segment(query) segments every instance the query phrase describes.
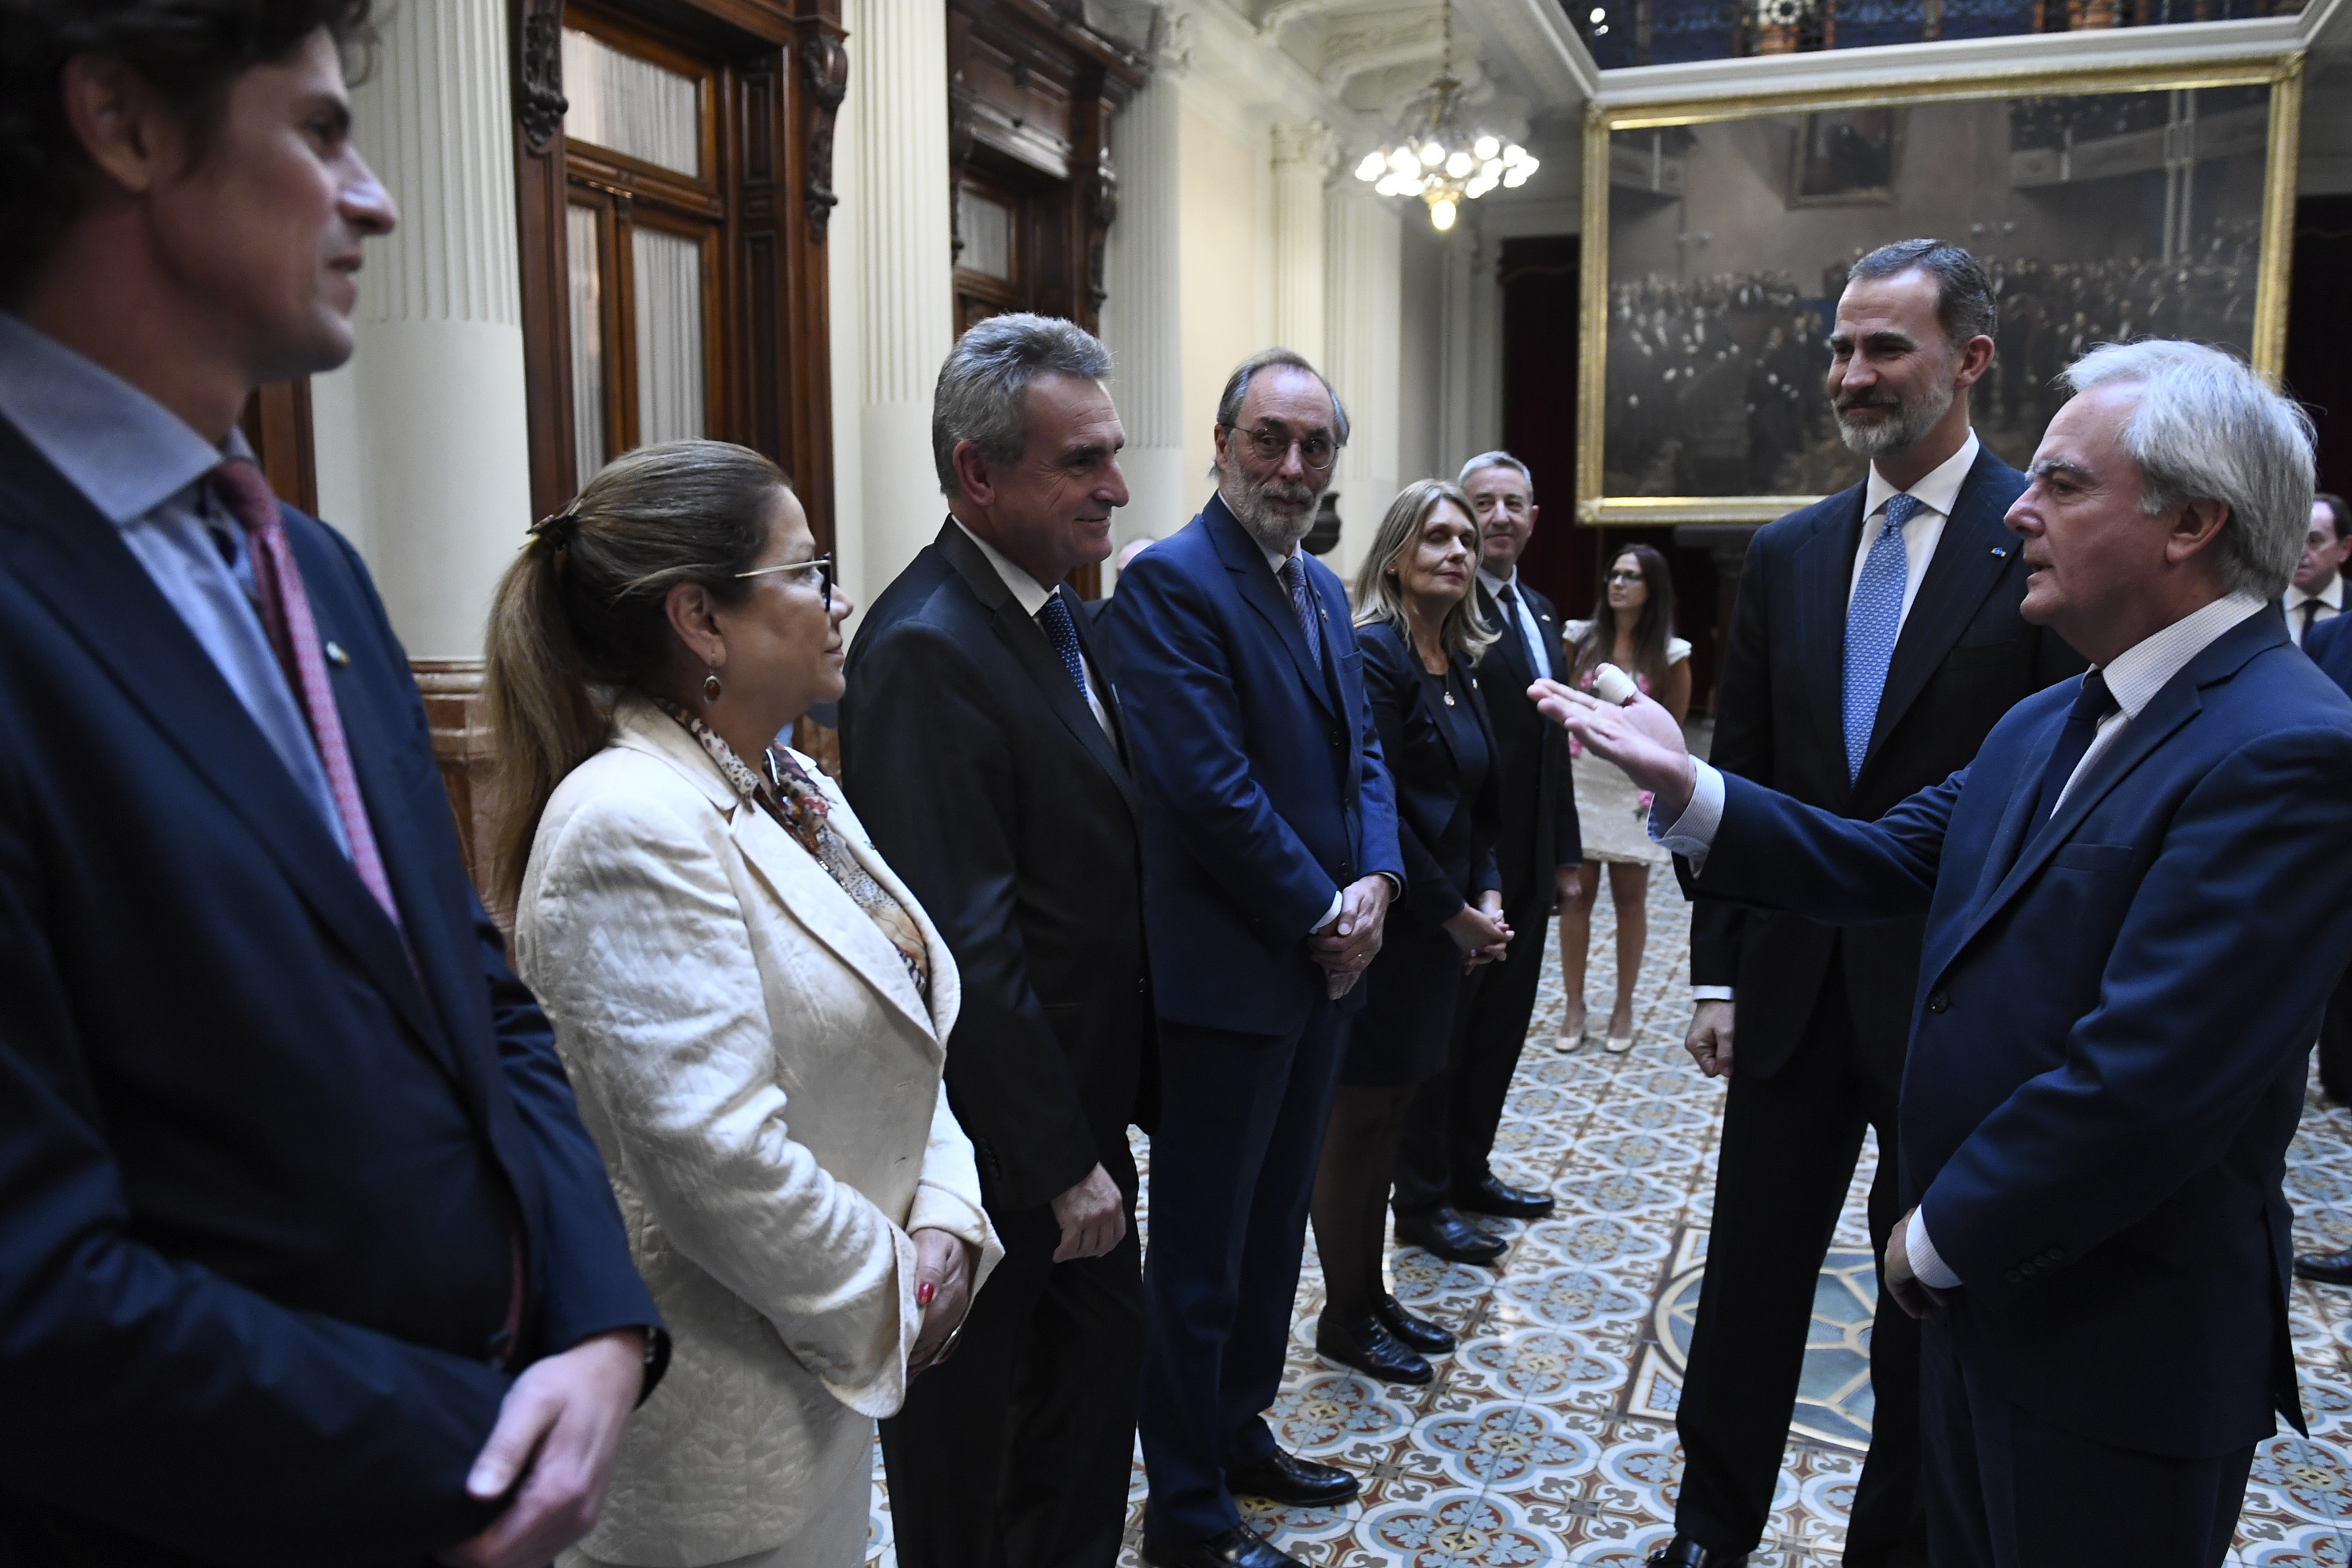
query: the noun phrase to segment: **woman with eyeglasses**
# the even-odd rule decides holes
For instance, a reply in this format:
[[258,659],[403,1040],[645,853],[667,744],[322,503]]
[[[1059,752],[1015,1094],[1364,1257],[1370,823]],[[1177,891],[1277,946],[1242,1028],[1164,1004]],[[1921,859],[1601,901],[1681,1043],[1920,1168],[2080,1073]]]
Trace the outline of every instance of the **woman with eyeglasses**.
[[[1559,916],[1566,1006],[1556,1047],[1563,1054],[1580,1048],[1589,1030],[1584,990],[1592,910],[1605,864],[1616,918],[1617,992],[1602,1041],[1605,1052],[1622,1055],[1634,1046],[1633,997],[1646,944],[1646,898],[1651,868],[1670,865],[1670,855],[1648,837],[1646,817],[1650,801],[1616,765],[1589,753],[1571,736],[1572,774],[1584,859],[1579,870],[1576,894]],[[1601,664],[1613,664],[1681,721],[1692,698],[1691,644],[1673,635],[1674,592],[1667,564],[1656,549],[1637,543],[1618,552],[1609,566],[1591,619],[1567,621],[1563,632],[1572,652],[1571,679],[1583,689],[1593,689]]]
[[499,586],[489,629],[488,689],[500,773],[495,888],[514,911],[518,968],[541,998],[675,1349],[667,1378],[630,1425],[601,1518],[562,1568],[653,1563],[753,1568],[855,1568],[865,1557],[874,1419],[897,1411],[908,1381],[942,1357],[1000,1247],[983,1213],[972,1151],[941,1092],[943,1052],[958,1008],[958,971],[927,916],[877,853],[833,782],[775,739],[812,706],[843,692],[841,622],[851,612],[782,474],[763,456],[723,442],[684,441],[643,447],[607,465],[563,513],[541,522]]

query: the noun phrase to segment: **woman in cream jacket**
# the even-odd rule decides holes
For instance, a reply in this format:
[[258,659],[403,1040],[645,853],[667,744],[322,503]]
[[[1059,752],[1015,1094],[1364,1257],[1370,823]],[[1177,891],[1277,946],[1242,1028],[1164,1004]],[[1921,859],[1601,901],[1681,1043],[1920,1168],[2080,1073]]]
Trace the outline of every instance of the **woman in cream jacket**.
[[840,622],[849,611],[782,475],[755,453],[717,442],[686,442],[639,449],[604,469],[566,512],[541,524],[500,588],[490,636],[490,693],[508,786],[501,844],[520,971],[541,997],[675,1348],[667,1378],[631,1424],[599,1521],[563,1568],[855,1568],[865,1553],[873,1421],[900,1405],[908,1381],[949,1350],[971,1294],[1001,1252],[982,1210],[971,1149],[940,1089],[944,1047],[957,1012],[958,973],[934,928],[813,761],[767,741],[842,689]]

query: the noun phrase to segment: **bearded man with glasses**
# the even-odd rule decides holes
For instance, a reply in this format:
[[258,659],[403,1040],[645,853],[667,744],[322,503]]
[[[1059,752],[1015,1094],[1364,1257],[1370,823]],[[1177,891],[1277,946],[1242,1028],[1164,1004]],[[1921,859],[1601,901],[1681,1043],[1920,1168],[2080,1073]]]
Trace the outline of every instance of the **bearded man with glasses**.
[[1144,796],[1145,911],[1160,1054],[1160,1115],[1153,1143],[1146,1287],[1149,1319],[1140,1430],[1150,1483],[1141,1555],[1158,1568],[1277,1568],[1293,1562],[1240,1521],[1236,1493],[1300,1507],[1343,1504],[1359,1490],[1352,1476],[1282,1452],[1263,1415],[1278,1391],[1313,1179],[1361,973],[1378,951],[1388,903],[1404,886],[1392,788],[1369,712],[1346,595],[1336,574],[1299,549],[1348,432],[1347,413],[1327,382],[1298,354],[1276,348],[1247,359],[1228,379],[1215,418],[1217,492],[1191,524],[1129,566],[1106,620],[1135,776]]

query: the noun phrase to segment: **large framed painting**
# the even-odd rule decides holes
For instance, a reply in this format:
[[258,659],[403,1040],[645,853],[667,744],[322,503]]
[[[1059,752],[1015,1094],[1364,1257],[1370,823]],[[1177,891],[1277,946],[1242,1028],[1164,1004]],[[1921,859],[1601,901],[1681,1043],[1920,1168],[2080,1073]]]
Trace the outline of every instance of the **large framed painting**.
[[2023,74],[1685,102],[1589,105],[1586,119],[1578,506],[1582,522],[1636,524],[1763,521],[1855,482],[1864,462],[1843,447],[1824,384],[1834,307],[1852,261],[1882,242],[1928,235],[1969,247],[1992,277],[2000,315],[1995,363],[1973,394],[1971,415],[1979,436],[2013,466],[2026,466],[2057,403],[2052,378],[2090,345],[2150,336],[2189,338],[2227,348],[2274,378],[2281,369],[2301,81],[2299,56],[2088,72]]

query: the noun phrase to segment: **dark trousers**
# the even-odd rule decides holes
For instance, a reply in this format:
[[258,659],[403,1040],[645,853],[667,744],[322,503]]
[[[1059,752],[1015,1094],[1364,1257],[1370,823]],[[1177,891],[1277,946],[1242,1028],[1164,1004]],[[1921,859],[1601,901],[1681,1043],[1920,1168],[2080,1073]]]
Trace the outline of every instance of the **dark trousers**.
[[2318,1068],[2322,1085],[2328,1097],[2340,1104],[2352,1104],[2352,969],[2347,969],[2331,995],[2323,1020],[2318,1044]]
[[1452,1201],[1453,1193],[1474,1187],[1489,1173],[1489,1157],[1533,1012],[1542,973],[1552,890],[1547,886],[1504,912],[1515,933],[1503,961],[1472,971],[1465,979],[1449,1060],[1445,1069],[1423,1082],[1405,1114],[1395,1168],[1392,1207],[1399,1214],[1423,1213]]
[[[1753,1551],[1766,1524],[1790,1423],[1820,1271],[1845,1200],[1865,1124],[1877,1129],[1880,1158],[1869,1201],[1869,1231],[1879,1256],[1897,1215],[1896,1092],[1864,1059],[1851,1019],[1841,961],[1832,962],[1805,1035],[1780,1071],[1760,1079],[1734,1066],[1726,1110],[1706,1272],[1676,1422],[1686,1460],[1675,1528],[1716,1552]],[[1897,1305],[1882,1279],[1872,1337],[1873,1441],[1854,1498],[1843,1561],[1851,1568],[1925,1562],[1925,1526],[1918,1501],[1918,1326]]]
[[1120,1550],[1126,1521],[1144,1332],[1139,1239],[1133,1226],[1137,1175],[1122,1142],[1103,1164],[1127,1197],[1129,1234],[1108,1255],[1055,1264],[1061,1229],[1048,1206],[991,1214],[1006,1252],[973,1303],[953,1356],[912,1382],[900,1414],[880,1424],[898,1560],[907,1568],[1112,1568]]
[[2059,1429],[2004,1398],[1972,1370],[1951,1321],[1941,1313],[1925,1326],[1922,1360],[1922,1417],[1927,1452],[1923,1488],[1936,1568],[2083,1568],[2086,1564],[2129,1564],[2131,1568],[2217,1568],[2231,1545],[2252,1457],[2252,1445],[2221,1458],[2179,1458],[2118,1448]]
[[1276,1452],[1276,1440],[1262,1416],[1278,1393],[1300,1265],[1308,1203],[1346,1038],[1348,1019],[1319,1000],[1299,1031],[1280,1037],[1239,1034],[1165,1021],[1160,1024],[1161,1115],[1151,1142],[1150,1237],[1144,1273],[1149,1319],[1139,1429],[1150,1484],[1145,1529],[1153,1539],[1180,1542],[1213,1538],[1240,1522],[1223,1471],[1261,1461]]

